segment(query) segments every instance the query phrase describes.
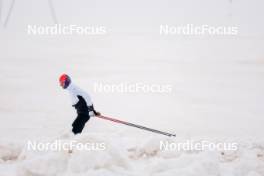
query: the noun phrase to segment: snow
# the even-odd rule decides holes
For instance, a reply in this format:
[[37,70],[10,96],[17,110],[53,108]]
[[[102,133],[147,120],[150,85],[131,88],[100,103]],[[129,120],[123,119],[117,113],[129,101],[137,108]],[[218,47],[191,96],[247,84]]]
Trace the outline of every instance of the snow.
[[[258,0],[232,1],[211,1],[213,0],[175,2],[155,1],[141,1],[137,0],[129,2],[99,0],[95,3],[83,1],[76,2],[57,0],[53,2],[57,10],[59,22],[66,24],[98,24],[107,26],[108,34],[97,36],[30,36],[26,34],[26,25],[31,24],[42,24],[53,25],[47,1],[36,1],[30,0],[26,2],[17,0],[7,28],[0,27],[0,101],[0,176],[82,176],[86,175],[97,176],[172,176],[176,175],[189,176],[264,176],[264,148],[263,133],[264,98],[263,89],[264,52],[263,23],[259,19],[263,14],[263,2]],[[170,138],[92,117],[85,127],[83,134],[75,136],[70,135],[71,124],[76,115],[67,93],[59,87],[58,78],[61,73],[68,73],[76,84],[91,94],[96,109],[105,115],[160,130],[177,134],[177,138]],[[159,36],[159,24],[177,25],[187,23],[192,24],[238,25],[239,29],[239,36],[195,36]],[[81,143],[92,142],[104,142],[107,147],[101,151],[30,151],[25,148],[27,140],[53,142],[59,139],[65,142],[76,140]],[[238,150],[234,151],[213,150],[195,151],[160,151],[160,141],[183,142],[187,140],[200,141],[205,140],[216,142],[238,142]],[[113,84],[125,83],[170,84],[173,88],[171,93],[119,93],[95,92],[93,85],[99,82]],[[3,0],[2,21],[7,12],[7,2]]]
[[96,151],[82,151],[74,150],[70,153],[67,151],[58,151],[54,152],[50,151],[34,151],[26,150],[25,146],[9,144],[5,146],[1,146],[1,174],[25,176],[32,175],[93,175],[97,176],[104,175],[153,175],[157,176],[178,175],[197,175],[197,173],[204,175],[243,175],[247,176],[264,174],[264,143],[256,143],[249,145],[245,143],[241,143],[238,150],[231,152],[225,152],[224,154],[220,151],[202,151],[198,152],[182,151],[163,151],[159,149],[159,140],[172,140],[177,141],[178,139],[173,139],[158,137],[150,137],[142,139],[138,138],[136,139],[131,136],[124,137],[116,134],[97,134],[84,134],[69,138],[66,140],[76,140],[84,143],[88,141],[93,142],[105,142],[107,146],[106,150]]

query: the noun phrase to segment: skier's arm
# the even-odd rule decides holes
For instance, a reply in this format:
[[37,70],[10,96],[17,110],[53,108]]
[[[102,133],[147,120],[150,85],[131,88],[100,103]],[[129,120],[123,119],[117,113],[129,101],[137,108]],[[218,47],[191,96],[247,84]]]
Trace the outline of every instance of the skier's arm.
[[89,110],[93,112],[95,116],[100,116],[101,115],[100,112],[96,111],[93,106],[93,105],[89,107],[91,109]]
[[80,92],[82,92],[80,94],[82,95],[86,102],[90,112],[91,110],[93,112],[95,116],[100,116],[101,114],[94,109],[92,101],[90,95],[88,93],[81,90]]

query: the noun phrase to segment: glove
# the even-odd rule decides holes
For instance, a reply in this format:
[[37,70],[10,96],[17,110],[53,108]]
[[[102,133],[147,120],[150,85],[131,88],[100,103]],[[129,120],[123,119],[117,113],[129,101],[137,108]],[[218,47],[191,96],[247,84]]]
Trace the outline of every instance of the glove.
[[101,116],[101,113],[96,111],[94,111],[95,116]]

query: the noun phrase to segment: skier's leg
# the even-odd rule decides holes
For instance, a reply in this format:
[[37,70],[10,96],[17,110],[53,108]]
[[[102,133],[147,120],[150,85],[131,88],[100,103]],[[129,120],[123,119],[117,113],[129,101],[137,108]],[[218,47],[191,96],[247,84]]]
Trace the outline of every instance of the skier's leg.
[[79,123],[80,125],[81,116],[78,115],[72,124],[72,128],[73,126],[72,131],[75,135],[78,133]]
[[73,126],[72,131],[75,135],[76,134],[81,133],[84,127],[86,122],[90,119],[90,116],[87,114],[78,114],[77,118],[75,120],[72,125]]

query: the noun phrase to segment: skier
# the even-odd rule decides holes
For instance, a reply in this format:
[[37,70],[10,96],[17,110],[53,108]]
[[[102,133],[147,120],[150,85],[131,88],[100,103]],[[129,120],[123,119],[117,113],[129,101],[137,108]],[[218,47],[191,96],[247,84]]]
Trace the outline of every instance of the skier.
[[100,113],[94,110],[93,104],[89,95],[71,82],[71,78],[66,74],[62,74],[59,79],[60,85],[62,88],[68,90],[69,93],[72,101],[72,106],[76,109],[77,113],[77,117],[72,124],[72,131],[75,135],[82,132],[86,122],[90,119],[90,115],[100,116]]

